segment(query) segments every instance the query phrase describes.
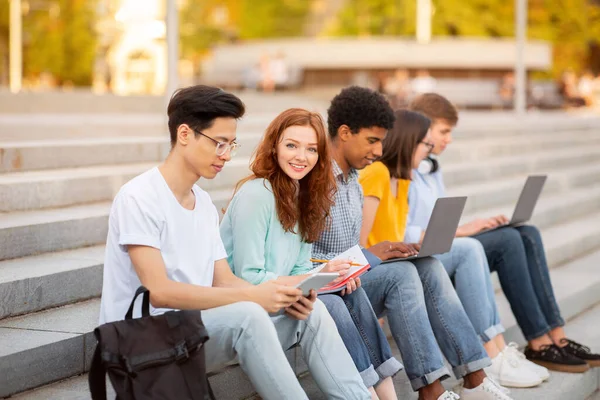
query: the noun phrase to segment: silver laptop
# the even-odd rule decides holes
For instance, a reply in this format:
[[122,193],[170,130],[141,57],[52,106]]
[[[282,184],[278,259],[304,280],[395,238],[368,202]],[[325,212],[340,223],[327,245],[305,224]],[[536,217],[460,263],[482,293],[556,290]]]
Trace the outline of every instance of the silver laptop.
[[478,233],[479,234],[502,228],[508,226],[517,226],[530,220],[533,214],[534,209],[547,179],[547,175],[539,175],[535,176],[529,176],[522,190],[511,219],[508,224],[485,230]]
[[426,257],[437,254],[442,254],[450,251],[452,244],[467,198],[468,197],[449,197],[437,199],[430,219],[425,234],[419,253],[417,255],[404,258],[396,258],[383,261],[382,263],[387,263],[399,261],[416,259]]

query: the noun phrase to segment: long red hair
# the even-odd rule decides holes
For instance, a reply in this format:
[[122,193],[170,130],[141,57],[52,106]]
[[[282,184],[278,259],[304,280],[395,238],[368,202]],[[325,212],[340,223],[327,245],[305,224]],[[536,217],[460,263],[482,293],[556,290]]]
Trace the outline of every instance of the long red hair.
[[[263,138],[255,151],[253,160],[250,165],[251,175],[241,180],[236,186],[236,191],[246,182],[253,179],[265,179],[270,182],[274,196],[278,218],[286,232],[299,233],[304,241],[310,243],[317,241],[329,220],[330,210],[333,204],[337,186],[333,176],[331,155],[323,120],[319,114],[299,108],[291,108],[278,115],[270,124],[266,130]],[[299,181],[299,187],[279,166],[276,152],[284,131],[290,126],[309,126],[316,132],[317,138],[318,161],[310,172]],[[298,224],[299,232],[294,231]]]

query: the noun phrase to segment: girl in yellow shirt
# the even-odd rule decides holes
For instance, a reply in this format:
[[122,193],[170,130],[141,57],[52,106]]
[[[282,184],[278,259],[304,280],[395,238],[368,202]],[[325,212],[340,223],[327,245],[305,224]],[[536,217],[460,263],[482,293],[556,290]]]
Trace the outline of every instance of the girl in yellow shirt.
[[396,126],[401,121],[402,131],[409,131],[414,134],[406,135],[391,131],[383,141],[383,155],[379,160],[360,171],[359,180],[364,192],[363,221],[361,232],[361,245],[366,246],[372,246],[383,241],[402,242],[404,238],[409,207],[408,198],[412,169],[417,168],[420,162],[427,157],[433,146],[427,137],[430,122],[428,118],[421,114],[405,110],[398,110],[396,114]]

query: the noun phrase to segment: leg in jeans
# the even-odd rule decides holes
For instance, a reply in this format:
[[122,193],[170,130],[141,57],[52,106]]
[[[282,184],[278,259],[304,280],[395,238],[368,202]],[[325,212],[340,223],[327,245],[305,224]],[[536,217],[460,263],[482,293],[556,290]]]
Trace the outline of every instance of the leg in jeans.
[[484,247],[491,271],[497,271],[502,288],[511,306],[512,311],[525,337],[529,341],[547,334],[551,329],[542,310],[532,282],[525,249],[520,233],[515,228],[505,227],[474,236]]
[[380,380],[371,361],[367,347],[357,327],[352,319],[344,302],[340,296],[333,294],[318,296],[323,303],[336,324],[340,336],[354,363],[357,368],[366,387],[372,387]]
[[270,318],[264,309],[254,302],[239,302],[230,305],[202,311],[202,318],[210,338],[205,345],[205,355],[208,369],[217,368],[228,362],[238,359],[241,367],[248,376],[257,391],[262,398],[269,400],[285,399],[302,400],[308,399],[297,379],[281,347],[276,330]]
[[485,344],[506,330],[501,324],[497,308],[487,260],[482,246],[477,240],[470,238],[457,238],[453,242],[450,252],[435,256],[443,265],[453,282],[458,296],[476,332]]
[[411,383],[412,388],[416,391],[435,382],[449,377],[449,372],[445,366],[443,357],[440,351],[428,318],[423,289],[419,276],[413,264],[406,262],[396,262],[398,263],[382,264],[372,269],[361,277],[362,286],[366,293],[377,316],[387,315],[393,337],[401,353],[407,375]]
[[468,375],[492,364],[464,310],[448,276],[441,263],[433,257],[428,257],[412,261],[416,268],[422,283],[430,322],[442,352],[453,367],[453,371],[456,377],[460,379]]
[[363,383],[360,375],[347,351],[334,323],[325,306],[321,301],[317,300],[314,304],[313,310],[306,321],[298,321],[284,315],[277,316],[272,318],[280,340],[285,350],[299,343],[304,358],[307,363],[312,376],[321,390],[328,399],[344,400],[371,399],[371,395]]
[[521,236],[525,249],[527,260],[528,269],[537,299],[548,324],[552,329],[564,326],[565,322],[561,315],[553,290],[546,259],[544,247],[540,233],[536,227],[527,225],[515,228]]
[[403,368],[400,362],[393,355],[388,340],[380,325],[367,296],[362,286],[350,294],[341,297],[361,336],[368,351],[372,365],[373,365],[378,376],[378,381],[389,377],[393,377],[397,372]]

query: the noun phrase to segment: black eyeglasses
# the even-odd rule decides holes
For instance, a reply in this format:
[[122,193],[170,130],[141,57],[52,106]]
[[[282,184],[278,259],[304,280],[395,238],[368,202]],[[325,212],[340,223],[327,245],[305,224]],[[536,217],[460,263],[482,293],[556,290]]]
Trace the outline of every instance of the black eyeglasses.
[[435,145],[433,143],[424,141],[419,142],[427,146],[429,150],[430,153],[434,148]]
[[228,152],[229,150],[231,157],[235,156],[240,145],[236,142],[230,143],[225,142],[221,142],[209,136],[208,136],[201,132],[193,129],[195,133],[200,135],[213,141],[216,145],[215,152],[218,157],[222,156]]

